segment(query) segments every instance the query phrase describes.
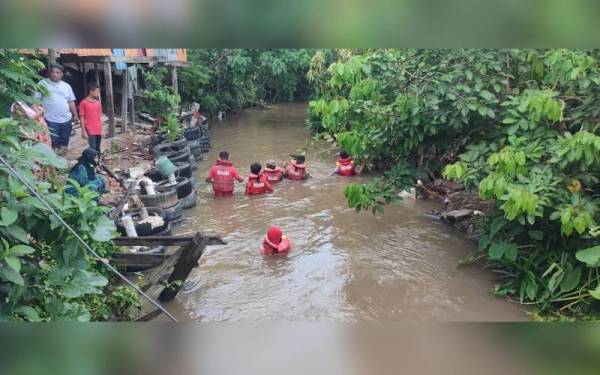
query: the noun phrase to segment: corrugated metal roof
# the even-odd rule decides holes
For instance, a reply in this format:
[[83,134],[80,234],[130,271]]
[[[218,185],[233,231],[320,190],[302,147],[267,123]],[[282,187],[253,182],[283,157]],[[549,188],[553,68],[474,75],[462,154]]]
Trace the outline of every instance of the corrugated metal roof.
[[[121,49],[124,53],[124,57],[139,58],[147,57],[150,58],[154,57],[163,62],[176,62],[183,63],[187,62],[187,50],[183,48],[177,49],[149,49],[140,48],[136,49]],[[92,49],[70,48],[57,49],[58,54],[72,54],[84,57],[113,57],[114,55],[112,49]],[[47,48],[37,49],[42,54],[48,54],[48,49]],[[25,53],[30,51],[24,50]]]

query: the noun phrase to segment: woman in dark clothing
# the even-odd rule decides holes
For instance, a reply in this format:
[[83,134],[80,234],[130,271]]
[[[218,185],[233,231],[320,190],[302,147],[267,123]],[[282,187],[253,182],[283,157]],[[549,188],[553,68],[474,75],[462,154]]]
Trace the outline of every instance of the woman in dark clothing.
[[[92,148],[86,148],[83,152],[76,165],[69,171],[69,178],[70,178],[78,182],[81,187],[87,186],[91,190],[99,193],[100,195],[106,191],[104,179],[100,176],[96,175],[95,169],[98,164],[98,152]],[[66,189],[66,193],[77,195],[77,190],[72,185]]]

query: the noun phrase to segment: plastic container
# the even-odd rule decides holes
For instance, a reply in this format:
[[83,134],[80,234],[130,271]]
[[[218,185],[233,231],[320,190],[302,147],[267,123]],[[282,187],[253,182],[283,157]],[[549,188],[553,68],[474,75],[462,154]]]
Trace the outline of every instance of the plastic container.
[[166,177],[167,177],[174,173],[176,169],[175,165],[169,160],[169,158],[163,155],[164,156],[161,156],[156,160],[155,165],[156,165],[158,170]]

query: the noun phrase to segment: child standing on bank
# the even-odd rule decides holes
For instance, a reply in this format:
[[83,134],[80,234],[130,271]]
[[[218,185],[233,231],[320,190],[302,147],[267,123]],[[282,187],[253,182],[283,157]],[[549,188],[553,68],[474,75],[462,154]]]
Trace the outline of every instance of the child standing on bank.
[[89,146],[94,149],[99,153],[101,152],[102,122],[101,118],[102,110],[100,100],[100,87],[94,82],[90,82],[88,85],[88,91],[87,95],[80,103],[79,111],[80,113],[82,139],[88,139]]

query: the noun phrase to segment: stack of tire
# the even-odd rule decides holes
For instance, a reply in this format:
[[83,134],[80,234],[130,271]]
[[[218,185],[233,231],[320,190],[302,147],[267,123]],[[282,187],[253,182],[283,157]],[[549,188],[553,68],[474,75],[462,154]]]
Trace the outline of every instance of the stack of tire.
[[204,129],[198,128],[184,129],[184,138],[174,142],[163,141],[152,146],[152,153],[156,159],[165,155],[176,167],[175,173],[176,183],[172,184],[157,168],[153,168],[146,174],[155,184],[156,195],[148,195],[143,187],[140,196],[145,206],[161,208],[171,222],[178,219],[182,216],[182,210],[195,206],[197,198],[195,182],[191,171],[196,169],[198,164],[203,158],[203,154],[209,151],[211,146],[208,127],[204,124]]

